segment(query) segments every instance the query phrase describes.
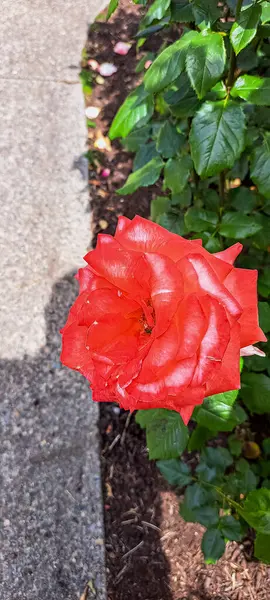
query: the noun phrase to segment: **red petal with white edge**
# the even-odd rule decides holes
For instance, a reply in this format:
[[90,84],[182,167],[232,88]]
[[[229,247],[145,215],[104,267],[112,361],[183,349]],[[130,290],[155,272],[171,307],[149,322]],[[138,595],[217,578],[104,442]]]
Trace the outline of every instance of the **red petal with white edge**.
[[168,395],[165,400],[158,397],[144,401],[137,400],[134,396],[129,394],[124,390],[117,390],[118,401],[124,409],[133,411],[142,409],[144,410],[156,408],[162,408],[176,411],[180,413],[186,425],[192,413],[195,406],[202,403],[205,396],[205,388],[203,387],[195,388],[187,387],[183,392],[176,397]]
[[173,322],[175,323],[175,337],[177,332],[177,336],[179,345],[177,355],[177,360],[189,357],[195,354],[197,351],[207,328],[207,321],[198,298],[194,295],[189,295],[183,299],[178,308]]
[[198,277],[194,268],[190,262],[185,256],[181,260],[176,263],[177,267],[182,275],[184,288],[184,294],[190,294],[194,292],[200,292],[200,289]]
[[215,372],[220,370],[222,365],[222,360],[226,349],[230,339],[230,325],[224,308],[218,301],[210,296],[205,296],[200,299],[208,322],[208,326],[200,347],[198,361],[192,383],[192,386],[199,386],[205,384],[210,377],[213,377]]
[[91,361],[91,355],[87,346],[87,339],[88,327],[84,326],[78,326],[77,323],[72,323],[65,331],[63,335],[62,342],[62,350],[60,358],[61,362],[66,366],[73,369],[78,370],[86,363]]
[[89,252],[84,258],[97,275],[103,277],[117,288],[125,291],[131,294],[133,298],[137,295],[144,296],[145,294],[143,289],[135,278],[134,274],[138,260],[141,258],[141,254],[133,252],[126,252],[123,248],[112,236],[104,234],[99,234],[96,249]]
[[222,360],[222,367],[215,376],[210,380],[208,380],[206,386],[207,396],[228,391],[235,390],[240,388],[240,327],[238,323],[236,323],[231,330],[231,335],[230,340]]
[[147,383],[147,381],[155,380],[160,374],[160,369],[165,369],[176,357],[179,346],[179,337],[174,320],[173,320],[165,333],[161,336],[154,340],[145,359],[144,360],[139,378],[141,383]]
[[240,346],[243,347],[248,346],[260,341],[267,341],[267,339],[259,326],[258,317],[257,279],[258,274],[256,270],[253,270],[233,268],[233,269],[224,281],[224,284],[237,300],[243,309],[243,312],[239,320],[241,329],[240,336]]
[[245,357],[251,356],[253,355],[257,355],[261,357],[265,357],[266,355],[263,351],[258,348],[254,346],[250,345],[240,349],[240,356]]
[[237,257],[241,252],[243,248],[242,244],[238,242],[225,250],[217,253],[214,253],[214,256],[219,259],[232,265],[233,265],[235,260]]
[[137,380],[132,383],[127,389],[127,392],[131,394],[137,400],[144,402],[149,402],[149,398],[151,398],[151,402],[156,399],[165,401],[168,396],[173,396],[177,397],[178,395],[183,393],[183,391],[189,384],[193,375],[196,363],[196,356],[195,356],[173,364],[168,372],[157,380],[143,383]]
[[170,323],[183,296],[183,284],[181,275],[175,264],[167,257],[153,253],[145,254],[146,260],[150,268],[150,291],[152,303],[155,313],[156,324],[155,327],[155,333],[156,337],[162,335],[170,325]]
[[239,318],[242,312],[240,304],[222,283],[218,280],[217,276],[207,261],[201,256],[197,254],[194,254],[187,257],[195,270],[199,281],[200,288],[222,303],[234,320]]
[[169,257],[175,262],[179,261],[183,257],[191,253],[198,253],[205,257],[216,273],[221,280],[225,278],[232,268],[228,263],[215,257],[201,246],[201,240],[187,240],[176,234],[175,235],[159,225],[136,215],[133,220],[128,223],[128,220],[120,217],[120,222],[116,232],[115,237],[126,249],[145,252],[157,252]]

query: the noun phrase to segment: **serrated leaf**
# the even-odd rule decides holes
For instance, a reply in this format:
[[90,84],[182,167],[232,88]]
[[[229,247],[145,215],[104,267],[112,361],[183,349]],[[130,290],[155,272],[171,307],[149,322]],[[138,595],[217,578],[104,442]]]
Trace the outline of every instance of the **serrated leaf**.
[[237,457],[241,455],[242,450],[243,442],[239,439],[233,434],[229,436],[228,437],[228,443],[229,451],[230,451],[232,455]]
[[241,421],[237,412],[235,409],[234,404],[238,394],[238,390],[214,395],[204,399],[203,405],[195,409],[193,418],[202,426],[209,428],[212,431],[232,431],[237,424]]
[[146,124],[150,119],[154,110],[154,104],[152,96],[145,90],[143,85],[140,85],[128,95],[126,99],[119,109],[114,118],[109,131],[109,136],[111,140],[115,139],[117,137],[121,137],[125,138],[138,123],[142,126]]
[[245,8],[242,10],[239,17],[232,26],[230,34],[230,39],[236,55],[248,45],[255,36],[257,31],[257,27],[260,19],[261,13],[261,8],[259,4],[256,4]]
[[159,21],[159,23],[150,26],[139,30],[135,36],[134,35],[135,39],[139,39],[138,43],[137,44],[137,48],[140,48],[144,43],[146,38],[159,31],[160,31],[169,24],[170,18],[169,16],[165,16],[164,18]]
[[195,207],[190,207],[187,211],[185,215],[185,222],[186,226],[189,231],[200,232],[207,230],[212,231],[216,228],[218,221],[218,216],[215,212],[202,209],[199,209]]
[[270,536],[266,534],[262,533],[257,533],[255,541],[254,550],[254,554],[256,558],[267,564],[270,564]]
[[180,486],[182,487],[188,485],[192,480],[190,469],[188,465],[178,459],[168,459],[170,460],[157,461],[157,466],[161,473],[165,478],[169,484],[174,485]]
[[172,158],[178,151],[181,147],[185,141],[184,136],[178,133],[175,126],[170,121],[166,120],[163,124],[159,131],[157,139],[156,148],[159,153],[165,158]]
[[[270,490],[265,488],[261,488],[250,492],[245,500],[243,508],[240,513],[242,517],[246,520],[248,524],[252,527],[258,532],[265,534],[270,535]],[[270,543],[270,536],[269,541]]]
[[262,11],[261,16],[262,25],[263,24],[270,22],[270,5],[269,1],[264,1],[263,3],[262,1],[261,7]]
[[215,434],[216,433],[212,431],[205,427],[198,425],[197,425],[193,431],[189,439],[188,446],[188,451],[191,452],[195,450],[200,450],[208,440],[212,438]]
[[185,61],[187,48],[192,39],[197,35],[197,32],[191,31],[182,36],[181,38],[162,51],[147,71],[144,77],[144,82],[146,89],[150,92],[157,92],[163,89],[172,83],[185,69]]
[[262,225],[257,222],[250,216],[245,215],[238,212],[229,212],[225,213],[222,219],[219,231],[220,235],[233,239],[244,239],[254,235],[262,229]]
[[243,373],[242,378],[242,383],[241,396],[248,409],[253,413],[262,414],[270,412],[270,378],[263,374],[253,373]]
[[179,413],[170,410],[162,409],[151,409],[147,410],[139,410],[136,415],[136,420],[142,428],[146,428],[146,436],[150,459],[164,459],[176,458],[180,456],[186,447],[188,440],[188,429],[184,424]]
[[258,201],[258,196],[252,191],[250,189],[243,186],[239,186],[241,187],[231,190],[229,195],[230,205],[235,209],[245,214],[251,212],[255,207]]
[[156,149],[156,145],[155,142],[150,142],[147,144],[141,145],[134,158],[133,167],[133,172],[138,171],[136,170],[140,169],[148,163],[154,158],[158,157],[159,155]]
[[242,530],[241,523],[232,516],[228,515],[229,516],[225,516],[221,517],[219,525],[220,530],[224,538],[225,538],[232,541],[241,541],[243,534]]
[[251,177],[255,184],[257,185],[259,192],[267,198],[270,199],[270,134],[265,134],[264,141],[262,145],[257,147],[254,151],[251,158]]
[[157,220],[158,224],[160,225],[172,233],[174,233],[182,236],[186,234],[187,232],[184,221],[184,217],[182,214],[170,212],[167,212],[167,213],[160,215]]
[[259,302],[259,318],[260,326],[264,332],[264,333],[268,333],[270,330],[270,305],[266,302]]
[[218,524],[219,518],[219,512],[217,508],[217,507],[209,505],[208,505],[193,509],[194,515],[197,522],[206,527],[211,527]]
[[110,2],[107,11],[106,17],[106,21],[108,21],[111,16],[115,11],[117,9],[119,2],[119,0],[110,0]]
[[233,463],[233,459],[228,449],[222,447],[214,448],[209,446],[204,448],[201,454],[201,462],[205,463],[210,467],[214,467],[218,470],[222,472]]
[[218,9],[216,0],[191,0],[195,21],[197,25],[205,24],[205,27],[209,28],[220,16],[220,10]]
[[189,0],[172,0],[171,5],[171,21],[174,22],[181,22],[185,23],[192,22],[194,19],[192,8],[191,4],[190,4]]
[[161,158],[157,157],[148,162],[145,166],[130,174],[124,186],[117,190],[117,193],[124,195],[130,194],[140,187],[145,187],[153,184],[157,181],[159,177],[164,164]]
[[167,10],[170,5],[171,0],[155,0],[144,17],[141,24],[141,29],[145,28],[152,24],[153,20],[161,20],[164,16]]
[[243,75],[238,78],[235,83],[231,91],[231,96],[235,97],[239,97],[243,99],[252,104],[259,105],[270,105],[270,77],[260,77],[248,75]]
[[186,60],[186,69],[192,86],[195,90],[199,99],[202,99],[205,95],[219,80],[224,70],[226,55],[225,48],[222,36],[218,33],[213,32],[201,32],[192,40],[188,48]]
[[219,529],[208,529],[204,534],[202,540],[201,548],[204,555],[205,562],[209,564],[215,564],[218,559],[222,556],[225,550],[225,542],[221,532]]
[[150,210],[151,210],[150,215],[151,220],[156,222],[158,217],[164,213],[169,209],[170,205],[170,198],[165,196],[158,196],[152,200]]
[[183,191],[175,194],[172,194],[171,203],[172,207],[180,207],[184,208],[188,207],[191,203],[192,198],[192,194],[190,186],[187,186]]
[[147,125],[143,127],[130,132],[124,139],[122,143],[127,150],[130,151],[135,152],[140,149],[141,146],[148,141],[151,131],[151,125]]
[[192,167],[192,163],[191,159],[189,155],[181,156],[180,157],[174,158],[168,160],[165,166],[164,173],[164,184],[165,188],[169,188],[173,193],[181,193],[184,189],[186,185],[189,178],[190,172]]
[[164,95],[164,99],[169,106],[171,113],[175,116],[179,118],[186,118],[190,116],[193,116],[200,105],[200,101],[198,99],[196,94],[192,88],[190,82],[186,73],[182,73]]
[[205,102],[199,110],[193,120],[190,135],[191,152],[197,173],[203,178],[214,175],[227,168],[231,167],[235,161],[240,155],[244,147],[245,118],[243,113],[241,107],[232,102],[220,101],[216,102]]

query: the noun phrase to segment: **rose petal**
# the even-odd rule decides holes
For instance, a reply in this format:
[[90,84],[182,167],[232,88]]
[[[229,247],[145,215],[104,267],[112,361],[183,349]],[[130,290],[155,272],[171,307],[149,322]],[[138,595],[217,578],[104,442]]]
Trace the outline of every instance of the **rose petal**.
[[222,360],[221,368],[212,378],[207,381],[206,392],[207,390],[207,396],[223,392],[239,389],[240,387],[240,327],[238,323],[235,323],[230,333],[230,340]]
[[155,327],[155,335],[158,336],[163,334],[169,326],[172,318],[176,311],[177,307],[183,296],[183,285],[181,276],[176,266],[168,257],[153,253],[146,253],[145,256],[147,262],[150,267],[150,291],[152,303],[155,311],[156,324]]
[[255,355],[257,355],[261,357],[265,357],[266,355],[262,350],[252,345],[250,345],[240,349],[240,356],[245,357]]
[[117,68],[114,64],[105,62],[106,63],[102,63],[99,67],[99,72],[101,76],[105,77],[109,77],[115,73],[116,73],[118,69]]
[[238,242],[225,250],[214,254],[214,256],[232,265],[237,257],[241,252],[243,248],[242,244]]
[[131,47],[131,44],[129,43],[123,42],[119,41],[121,42],[117,42],[113,49],[113,51],[117,54],[125,56],[129,51]]

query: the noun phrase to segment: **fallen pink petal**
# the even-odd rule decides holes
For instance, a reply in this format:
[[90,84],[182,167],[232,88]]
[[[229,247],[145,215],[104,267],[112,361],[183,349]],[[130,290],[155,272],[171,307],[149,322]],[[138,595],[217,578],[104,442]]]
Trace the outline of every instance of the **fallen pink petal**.
[[109,177],[110,173],[111,175],[111,170],[108,168],[104,168],[101,172],[101,177],[105,178]]
[[145,63],[145,65],[144,65],[146,70],[151,66],[152,62],[151,60],[147,60]]
[[122,42],[117,42],[113,49],[113,51],[117,54],[124,56],[128,53],[131,47],[131,45],[130,43]]
[[99,67],[99,63],[95,60],[94,59],[90,59],[88,62],[88,64],[93,71],[98,71]]
[[108,77],[114,74],[118,70],[116,66],[114,64],[110,63],[102,63],[99,68],[99,74],[105,77]]

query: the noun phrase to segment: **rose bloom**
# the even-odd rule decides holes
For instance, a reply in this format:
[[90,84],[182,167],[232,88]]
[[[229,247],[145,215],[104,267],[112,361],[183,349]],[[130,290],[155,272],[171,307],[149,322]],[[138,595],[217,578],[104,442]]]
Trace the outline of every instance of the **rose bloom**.
[[222,252],[211,254],[202,247],[200,240],[187,240],[148,220],[137,216],[132,220],[120,216],[114,237],[104,234],[99,235],[97,246],[84,257],[88,265],[78,271],[80,293],[70,311],[67,322],[62,331],[63,343],[61,358],[63,364],[82,373],[90,382],[94,401],[116,401],[125,409],[167,408],[178,411],[186,424],[191,416],[195,405],[201,404],[206,396],[240,388],[239,354],[261,353],[252,344],[266,339],[258,323],[257,298],[257,271],[235,268],[232,264],[243,247],[239,242]]

